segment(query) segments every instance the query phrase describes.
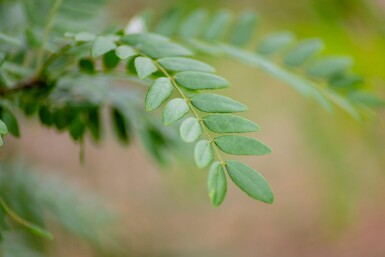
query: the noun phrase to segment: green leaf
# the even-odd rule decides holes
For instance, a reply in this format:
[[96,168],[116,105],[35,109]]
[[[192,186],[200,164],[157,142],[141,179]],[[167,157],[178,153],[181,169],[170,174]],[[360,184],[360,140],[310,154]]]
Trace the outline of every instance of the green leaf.
[[171,81],[167,78],[163,77],[155,80],[155,81],[150,87],[147,93],[145,101],[145,105],[146,111],[151,111],[157,108],[158,107],[165,101],[170,97],[173,91],[173,87]]
[[152,42],[156,43],[168,41],[170,40],[168,38],[158,34],[152,33],[135,33],[131,34],[122,36],[120,40],[125,43],[130,45],[135,46],[141,44],[147,43],[148,42]]
[[272,54],[281,50],[289,45],[293,42],[295,38],[293,33],[289,32],[278,32],[280,33],[275,33],[268,36],[259,44],[258,48],[258,52],[265,55]]
[[113,128],[116,136],[119,141],[125,144],[127,144],[129,141],[129,132],[128,134],[129,127],[124,116],[123,115],[118,109],[114,108],[112,108],[111,111],[111,115],[113,124]]
[[195,118],[187,118],[189,119],[184,120],[180,127],[180,134],[182,139],[186,142],[192,142],[199,138],[202,133],[202,129],[200,124],[198,120]]
[[218,133],[241,133],[259,131],[260,127],[253,122],[241,117],[233,115],[223,114],[216,114],[212,115],[204,116],[203,121],[207,128],[212,131]]
[[239,112],[246,111],[247,107],[241,103],[234,100],[228,97],[223,96],[215,94],[205,93],[204,93],[193,96],[191,99],[191,103],[198,109],[204,112],[215,113],[226,113]]
[[349,57],[326,57],[320,60],[319,60],[309,67],[307,71],[312,76],[323,78],[328,78],[349,68],[353,65],[353,60]]
[[77,117],[73,120],[72,121],[69,127],[69,130],[71,138],[76,141],[82,138],[84,134],[85,130],[85,125],[80,116],[81,115],[77,115]]
[[176,82],[182,86],[188,89],[194,90],[211,89],[218,89],[225,88],[229,86],[229,82],[225,79],[217,75],[203,72],[189,71],[186,71],[178,73],[175,76]]
[[270,187],[267,182],[262,175],[249,166],[244,164],[237,161],[227,161],[226,165],[228,173],[233,182],[243,191],[248,195],[253,198],[260,201],[270,204],[274,202],[274,196],[272,191]]
[[94,34],[87,32],[79,32],[81,33],[77,33],[74,38],[75,38],[75,41],[80,42],[85,42],[94,41],[96,37]]
[[1,118],[2,120],[6,125],[8,129],[9,133],[16,137],[20,137],[20,135],[18,123],[16,118],[14,114],[8,109],[6,107],[2,106],[1,109]]
[[220,162],[214,162],[211,166],[208,175],[208,190],[212,205],[216,207],[220,205],[223,201],[226,195],[227,189],[227,182],[225,174],[222,166]]
[[251,38],[257,22],[257,16],[255,12],[249,11],[245,11],[245,12],[241,14],[236,23],[233,29],[230,39],[230,43],[234,44],[235,45],[243,45],[247,43]]
[[203,38],[207,40],[217,40],[221,38],[224,34],[229,23],[231,18],[231,13],[227,10],[220,10],[216,12],[211,21],[206,27],[206,28],[203,34]]
[[201,140],[196,144],[194,152],[194,157],[196,164],[198,168],[203,168],[207,166],[213,161],[214,157],[214,153],[212,147],[211,142],[207,140]]
[[137,57],[135,60],[135,67],[139,77],[142,80],[146,78],[150,75],[158,70],[151,59],[146,57]]
[[166,42],[162,41],[158,42],[148,41],[148,42],[141,44],[137,46],[140,51],[149,56],[156,59],[164,57],[186,56],[190,56],[194,54],[191,51],[184,47],[178,44],[170,42]]
[[179,28],[179,36],[189,38],[193,37],[197,37],[200,33],[203,27],[205,22],[208,15],[208,14],[207,10],[203,9],[198,9],[193,11],[184,19]]
[[91,53],[93,57],[97,57],[102,55],[116,48],[115,39],[114,37],[110,36],[100,36],[96,38],[92,46]]
[[308,39],[306,40],[305,40],[300,43],[295,47],[285,56],[284,60],[285,64],[289,65],[290,66],[300,66],[312,56],[319,52],[319,51],[323,49],[323,44],[321,40],[317,39]]
[[183,13],[183,9],[179,7],[176,7],[172,8],[164,15],[163,16],[157,24],[154,31],[159,34],[169,36],[173,35],[176,29],[179,24],[179,22],[182,17]]
[[157,59],[158,63],[166,69],[170,71],[191,71],[210,72],[215,72],[215,69],[211,66],[203,62],[189,58],[181,57],[166,57],[158,60]]
[[41,123],[45,125],[50,126],[53,124],[53,118],[52,114],[49,109],[45,106],[41,106],[39,110],[39,118]]
[[119,46],[115,49],[115,53],[117,57],[123,60],[129,58],[129,57],[137,55],[137,54],[133,48],[125,45],[120,45],[122,46]]
[[163,123],[166,125],[170,125],[182,118],[189,112],[189,107],[185,100],[180,98],[175,98],[168,102],[164,108],[163,113]]
[[116,56],[115,51],[112,50],[107,53],[103,55],[103,65],[105,69],[109,70],[115,68],[119,63],[120,59]]
[[371,92],[363,91],[359,90],[361,91],[356,91],[349,93],[348,97],[352,102],[360,104],[367,106],[374,107],[384,107],[385,105],[385,100],[380,98],[372,93]]
[[3,135],[8,133],[8,129],[5,123],[1,120],[0,121],[0,134],[4,134]]
[[263,155],[271,153],[271,149],[267,146],[261,142],[256,140],[253,138],[236,135],[226,135],[220,136],[215,138],[214,141],[218,148],[224,152],[231,154],[238,155]]
[[78,65],[80,70],[84,72],[93,73],[95,70],[94,64],[93,60],[89,59],[80,59]]

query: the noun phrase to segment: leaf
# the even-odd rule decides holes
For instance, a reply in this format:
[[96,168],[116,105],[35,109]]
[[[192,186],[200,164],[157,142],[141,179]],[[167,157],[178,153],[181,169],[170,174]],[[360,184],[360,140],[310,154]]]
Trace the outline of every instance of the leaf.
[[137,55],[137,54],[133,48],[125,45],[120,45],[122,46],[119,46],[115,49],[115,53],[117,57],[123,60],[129,58],[129,57]]
[[179,28],[179,33],[178,31],[179,36],[189,38],[193,37],[197,37],[200,33],[203,27],[208,14],[207,10],[203,9],[197,9],[193,11],[182,21],[182,22]]
[[274,202],[274,196],[272,191],[266,180],[264,179],[262,175],[249,166],[244,164],[237,161],[227,161],[226,166],[228,173],[233,182],[243,191],[248,195],[253,198],[260,201],[270,204]]
[[80,59],[78,65],[80,70],[84,72],[93,73],[95,71],[94,62],[90,59]]
[[115,68],[119,63],[120,59],[116,56],[115,51],[112,50],[107,53],[103,55],[103,64],[104,68],[108,70],[111,69]]
[[247,107],[241,103],[234,100],[228,97],[223,96],[215,94],[205,93],[204,93],[193,96],[191,99],[191,103],[198,109],[204,112],[217,113],[226,113],[239,112],[246,111]]
[[196,164],[198,168],[203,168],[207,166],[212,162],[214,158],[214,153],[211,144],[211,142],[207,140],[201,140],[196,144],[194,152],[194,157]]
[[116,108],[112,108],[111,110],[111,114],[113,126],[114,131],[116,136],[119,141],[125,144],[127,144],[129,141],[129,134],[128,132],[129,128],[125,118],[121,112],[117,109]]
[[202,129],[200,124],[198,120],[195,118],[187,118],[189,119],[184,120],[180,127],[180,134],[182,139],[186,142],[192,142],[199,138],[202,133]]
[[221,38],[224,34],[229,23],[231,18],[231,13],[227,10],[220,10],[216,12],[211,21],[206,27],[206,28],[203,34],[203,38],[207,40],[217,40]]
[[263,155],[271,153],[271,149],[267,146],[261,142],[256,140],[253,138],[236,135],[226,135],[220,136],[215,138],[214,141],[218,148],[224,152],[231,154],[238,155]]
[[53,118],[52,114],[49,109],[45,106],[41,106],[39,110],[39,118],[41,123],[45,125],[50,126],[53,124]]
[[8,129],[5,123],[1,120],[0,121],[0,135],[3,134],[3,135],[8,133]]
[[257,21],[257,16],[254,12],[250,11],[245,11],[245,12],[241,14],[236,23],[232,31],[232,33],[229,42],[235,45],[243,45],[245,44],[251,39],[253,31],[255,28]]
[[0,137],[0,147],[3,146],[3,140],[1,134]]
[[3,106],[0,107],[1,111],[1,118],[2,120],[6,125],[8,129],[9,133],[18,138],[20,135],[19,128],[17,120],[15,116],[10,110]]
[[292,32],[279,32],[279,33],[275,33],[268,36],[259,44],[258,48],[258,52],[265,55],[272,54],[286,47],[291,44],[294,40],[295,38]]
[[135,62],[135,67],[139,77],[142,80],[146,78],[153,73],[158,70],[150,58],[144,57],[137,57],[134,62]]
[[80,32],[75,35],[75,41],[80,42],[85,42],[94,41],[96,37],[94,34],[87,32]]
[[223,201],[226,195],[227,189],[227,183],[225,174],[222,166],[220,162],[214,162],[211,166],[208,175],[208,190],[212,205],[216,207],[220,205]]
[[155,80],[155,81],[150,87],[146,95],[145,104],[146,111],[151,111],[157,108],[158,107],[165,101],[170,97],[173,91],[173,87],[171,81],[167,78],[163,77]]
[[353,60],[349,57],[326,57],[316,62],[311,66],[307,70],[310,75],[317,77],[324,78],[328,78],[349,68],[353,65]]
[[137,46],[140,51],[149,56],[156,59],[164,57],[186,56],[190,56],[194,54],[191,51],[184,47],[178,44],[170,42],[166,42],[162,41],[158,42],[148,41],[148,42],[141,44]]
[[186,71],[175,74],[175,78],[176,82],[182,86],[188,89],[194,90],[211,89],[219,89],[229,87],[229,82],[225,79],[217,75],[208,73],[192,71]]
[[285,56],[284,60],[285,64],[289,65],[290,66],[300,66],[312,56],[319,52],[319,51],[323,49],[323,44],[321,40],[317,39],[308,39],[301,42],[295,47]]
[[85,125],[80,116],[81,115],[77,115],[77,116],[71,123],[69,129],[70,135],[72,139],[76,141],[82,138],[84,138],[83,137],[85,130]]
[[164,35],[169,36],[173,35],[179,23],[179,20],[182,18],[183,12],[182,8],[178,7],[174,7],[169,10],[160,20],[154,30],[156,33]]
[[120,40],[125,43],[130,45],[135,46],[141,44],[143,44],[149,42],[159,43],[162,42],[168,41],[170,40],[166,37],[153,33],[133,33],[135,34],[131,34],[122,36]]
[[212,131],[218,133],[241,133],[259,131],[260,127],[253,122],[241,117],[233,115],[223,114],[216,114],[212,115],[208,115],[203,118],[203,121],[207,128]]
[[163,113],[163,123],[166,125],[170,125],[180,119],[184,117],[189,111],[189,107],[185,100],[180,98],[175,98],[168,102],[164,108]]
[[92,46],[91,53],[93,57],[97,57],[102,55],[116,48],[116,46],[115,41],[114,43],[115,38],[111,36],[100,36],[96,38]]
[[352,102],[360,104],[367,106],[374,107],[384,107],[385,105],[385,100],[381,98],[380,98],[372,93],[367,91],[360,91],[351,92],[348,96],[348,97]]
[[172,71],[191,71],[210,72],[215,72],[215,68],[203,62],[189,58],[181,57],[166,57],[157,60],[159,64],[167,70]]

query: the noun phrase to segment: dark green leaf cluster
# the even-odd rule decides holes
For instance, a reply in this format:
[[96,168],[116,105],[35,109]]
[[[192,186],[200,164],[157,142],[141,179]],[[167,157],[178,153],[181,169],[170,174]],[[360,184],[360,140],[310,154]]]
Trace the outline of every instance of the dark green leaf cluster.
[[188,12],[179,7],[170,10],[160,17],[158,21],[153,24],[148,25],[154,32],[176,38],[185,45],[189,45],[194,51],[214,56],[225,55],[251,66],[258,68],[285,82],[304,95],[313,98],[328,110],[332,110],[332,103],[336,104],[350,114],[353,118],[359,119],[371,107],[384,106],[385,102],[369,91],[364,88],[363,78],[352,71],[353,62],[352,58],[344,56],[323,56],[319,55],[323,47],[322,41],[316,38],[297,41],[292,32],[279,32],[268,35],[260,39],[253,51],[244,50],[253,40],[258,20],[256,13],[249,11],[245,11],[232,22],[232,14],[226,10],[220,10],[210,14],[207,10],[199,9]]

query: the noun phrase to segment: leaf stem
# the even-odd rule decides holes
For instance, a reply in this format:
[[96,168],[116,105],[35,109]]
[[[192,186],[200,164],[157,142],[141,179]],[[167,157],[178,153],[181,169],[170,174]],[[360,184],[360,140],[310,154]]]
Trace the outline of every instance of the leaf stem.
[[48,239],[52,240],[53,238],[52,234],[40,228],[34,224],[26,220],[21,217],[9,207],[1,197],[0,198],[0,208],[3,208],[4,212],[13,220],[23,226],[29,229],[39,235]]
[[41,70],[42,62],[43,62],[45,46],[48,39],[48,36],[51,29],[52,29],[54,18],[58,11],[62,3],[62,0],[55,0],[55,1],[49,13],[47,22],[44,28],[42,39],[42,42],[38,51],[37,57],[36,66],[39,72]]

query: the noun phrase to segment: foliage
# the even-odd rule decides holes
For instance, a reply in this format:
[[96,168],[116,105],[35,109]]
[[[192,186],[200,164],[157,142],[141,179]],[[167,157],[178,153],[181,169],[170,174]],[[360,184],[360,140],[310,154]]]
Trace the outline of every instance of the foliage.
[[[166,127],[180,122],[179,130],[181,139],[189,143],[195,142],[194,159],[199,169],[210,166],[208,182],[209,193],[212,204],[219,207],[227,192],[227,175],[243,191],[251,197],[270,204],[275,200],[272,191],[263,176],[249,166],[238,161],[227,159],[227,155],[262,155],[271,153],[270,148],[258,140],[240,134],[259,131],[259,126],[237,114],[247,110],[247,106],[229,97],[213,92],[231,86],[226,79],[216,74],[214,67],[195,58],[202,53],[215,57],[224,55],[251,66],[256,67],[285,82],[304,95],[312,97],[329,110],[336,104],[358,119],[373,106],[383,105],[383,101],[372,94],[362,90],[362,78],[351,71],[352,61],[349,57],[318,57],[317,53],[322,49],[322,42],[316,38],[297,42],[291,32],[277,33],[264,37],[258,45],[256,51],[248,51],[244,46],[251,42],[258,18],[254,12],[247,11],[240,15],[231,26],[230,21],[231,13],[221,10],[210,16],[207,10],[199,9],[188,13],[179,8],[172,9],[154,24],[149,24],[148,16],[138,15],[123,29],[108,29],[102,32],[87,30],[87,24],[95,18],[92,11],[85,15],[78,15],[84,8],[72,8],[73,0],[40,1],[38,6],[26,0],[12,2],[0,1],[1,10],[13,9],[23,13],[22,25],[4,22],[7,26],[1,28],[0,39],[3,43],[0,50],[0,136],[9,133],[16,137],[20,136],[17,119],[14,113],[18,108],[27,116],[37,116],[42,125],[68,133],[74,141],[82,144],[87,136],[99,143],[103,138],[103,110],[108,109],[112,127],[118,140],[125,144],[129,143],[132,135],[137,136],[146,150],[161,164],[167,163],[169,151],[180,146],[179,141],[175,136],[175,125],[170,129],[162,128],[157,117],[144,111],[154,111],[163,105],[162,120]],[[143,104],[139,93],[122,86],[123,82],[130,85],[149,85]],[[76,4],[99,7],[100,1],[82,0]],[[41,20],[41,11],[49,13],[48,20]],[[6,204],[2,204],[4,211],[12,216]],[[72,17],[82,17],[74,21]]]

